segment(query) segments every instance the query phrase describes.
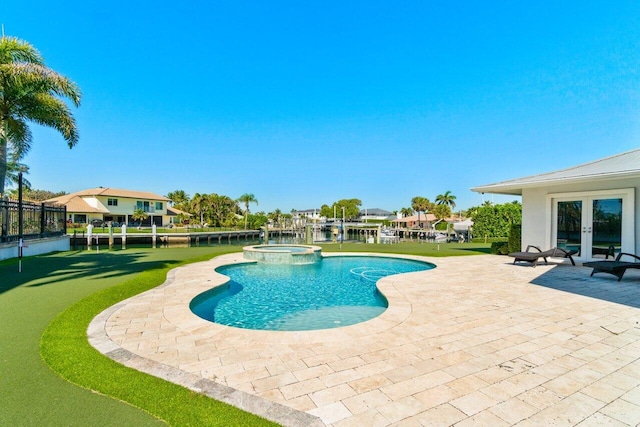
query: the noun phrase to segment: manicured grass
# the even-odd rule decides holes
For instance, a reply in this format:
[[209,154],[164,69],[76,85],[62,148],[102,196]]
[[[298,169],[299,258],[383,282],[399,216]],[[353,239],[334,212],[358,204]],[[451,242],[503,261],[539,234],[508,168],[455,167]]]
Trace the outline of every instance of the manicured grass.
[[[347,252],[364,252],[387,253],[393,253],[435,257],[458,256],[485,254],[490,254],[490,244],[474,243],[449,243],[404,242],[396,244],[375,244],[353,243],[342,243],[342,251]],[[322,247],[323,252],[336,252],[340,251],[340,245],[334,243],[330,244],[321,244],[317,246]]]
[[[188,390],[180,386],[125,367],[103,356],[90,345],[86,338],[87,326],[95,316],[108,307],[131,296],[152,288],[164,282],[168,270],[184,263],[182,262],[143,272],[134,278],[124,283],[98,292],[73,305],[62,313],[48,326],[42,337],[40,349],[42,357],[49,366],[71,382],[127,402],[152,414],[172,425],[179,426],[191,425],[198,426],[229,426],[229,420],[233,420],[233,425],[248,426],[275,425],[256,416],[242,411],[234,407]],[[210,259],[211,255],[189,260],[193,262]]]
[[[76,425],[122,426],[126,425],[147,426],[164,424],[157,416],[174,425],[229,425],[229,420],[238,425],[266,425],[259,418],[171,384],[127,368],[109,360],[89,346],[85,333],[92,311],[100,312],[99,305],[108,306],[130,294],[161,283],[168,269],[187,259],[206,259],[222,253],[241,250],[239,246],[163,249],[136,249],[108,252],[70,252],[23,259],[23,273],[18,273],[17,260],[0,261],[0,376],[2,383],[0,390],[0,425],[22,426],[29,425],[61,426]],[[59,377],[44,364],[39,354],[39,342],[45,328],[57,316],[43,337],[42,348],[43,356],[68,379],[99,393],[75,386]],[[169,415],[165,417],[166,410],[161,405],[181,413],[183,417]],[[200,413],[207,412],[206,416],[191,416],[192,406]],[[125,404],[120,400],[126,400],[144,410]],[[107,397],[101,394],[109,394],[116,398]]]
[[[220,254],[241,250],[241,246],[146,249],[138,248],[122,251],[70,252],[23,259],[23,273],[17,273],[17,260],[0,261],[0,377],[3,385],[0,389],[0,425],[98,425],[105,426],[138,425],[143,426],[164,424],[159,418],[172,425],[268,425],[264,420],[170,383],[125,367],[106,358],[89,345],[86,338],[87,324],[102,310],[127,297],[158,285],[164,281],[167,271],[181,263],[207,259]],[[414,242],[390,245],[343,244],[342,251],[393,253],[432,256],[444,256],[489,253],[488,244],[441,244],[439,250],[436,244]],[[53,369],[68,380],[83,387],[77,387],[55,375],[39,358],[39,342],[41,355]],[[322,245],[324,252],[338,252],[339,244]]]

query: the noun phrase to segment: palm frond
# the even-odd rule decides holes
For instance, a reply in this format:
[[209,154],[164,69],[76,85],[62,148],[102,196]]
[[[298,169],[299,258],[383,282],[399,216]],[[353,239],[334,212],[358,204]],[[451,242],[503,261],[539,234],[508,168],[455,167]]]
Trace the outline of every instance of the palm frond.
[[15,37],[4,36],[0,38],[0,64],[8,64],[18,62],[25,62],[37,64],[43,64],[44,62],[43,58],[38,50],[28,43]]
[[22,95],[43,92],[52,93],[70,99],[76,107],[80,105],[81,93],[78,87],[73,81],[41,64],[24,62],[22,63],[0,64],[0,89],[4,91],[5,98],[18,98]]
[[49,94],[44,94],[40,93],[33,96],[37,100],[26,116],[28,119],[44,126],[50,127],[61,133],[71,149],[79,140],[79,135],[75,120],[68,106],[61,100]]
[[9,144],[12,149],[12,158],[19,160],[28,152],[31,146],[32,138],[32,134],[26,122],[21,119],[13,117],[9,117],[6,122],[7,124],[7,139]]
[[0,196],[4,193],[7,171],[11,164],[16,164],[30,149],[32,138],[27,122],[31,121],[55,129],[61,133],[71,148],[78,142],[79,136],[75,120],[65,100],[70,100],[76,107],[80,105],[81,93],[77,85],[69,79],[44,65],[43,59],[39,52],[28,43],[16,38],[1,36],[0,41]]

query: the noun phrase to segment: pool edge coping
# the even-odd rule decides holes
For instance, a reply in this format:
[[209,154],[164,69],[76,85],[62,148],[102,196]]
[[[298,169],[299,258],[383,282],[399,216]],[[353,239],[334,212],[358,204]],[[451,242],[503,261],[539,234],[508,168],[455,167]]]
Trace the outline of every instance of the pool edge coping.
[[[121,301],[104,310],[91,321],[87,329],[87,337],[90,344],[103,355],[125,366],[168,381],[285,426],[296,426],[303,425],[313,427],[326,425],[320,417],[234,388],[169,365],[138,355],[120,346],[110,338],[106,330],[107,324],[112,315],[125,306],[128,302],[145,294],[169,287],[175,282],[177,271],[191,264],[170,269],[165,281],[160,285]],[[270,331],[248,330],[213,323],[197,317],[203,322],[242,333],[288,333],[296,334],[300,338],[328,331],[345,331],[366,323],[370,326],[377,321],[381,324],[368,333],[378,333],[382,329],[387,329],[399,321],[383,319],[385,315],[392,314],[391,299],[385,294],[390,304],[385,311],[373,319],[339,328],[307,331]],[[325,257],[348,256],[369,256],[410,259],[435,264],[425,260],[425,257],[399,254],[383,254],[363,252],[351,253],[334,252],[321,255]],[[396,274],[379,279],[376,285],[382,293],[383,282],[390,281],[387,285],[393,290],[394,286],[392,279]],[[230,259],[222,265],[230,265],[256,262],[256,260],[239,259]],[[235,253],[215,257],[210,260],[198,263],[211,263],[221,258],[230,258],[243,254]],[[410,310],[402,316],[401,323],[410,315]],[[341,333],[331,341],[344,338]],[[226,280],[213,286],[216,287],[226,283]],[[225,276],[215,271],[215,267],[213,273]],[[399,304],[401,310],[404,304]]]
[[[121,347],[110,338],[105,329],[108,319],[116,312],[125,305],[129,299],[137,297],[140,293],[113,305],[94,317],[87,329],[87,340],[98,351],[107,357],[129,368],[151,375],[194,391],[285,426],[293,426],[306,425],[312,427],[325,425],[319,417],[266,399],[216,382],[171,366],[143,357]],[[167,279],[153,290],[171,285],[175,279],[175,268],[167,272]]]

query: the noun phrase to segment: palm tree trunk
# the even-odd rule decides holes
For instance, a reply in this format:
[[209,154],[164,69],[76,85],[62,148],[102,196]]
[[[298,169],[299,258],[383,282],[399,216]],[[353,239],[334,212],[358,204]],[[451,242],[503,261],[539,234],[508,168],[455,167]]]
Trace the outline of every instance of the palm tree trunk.
[[246,231],[247,227],[248,211],[249,207],[249,203],[246,203],[245,206],[245,223],[244,228]]

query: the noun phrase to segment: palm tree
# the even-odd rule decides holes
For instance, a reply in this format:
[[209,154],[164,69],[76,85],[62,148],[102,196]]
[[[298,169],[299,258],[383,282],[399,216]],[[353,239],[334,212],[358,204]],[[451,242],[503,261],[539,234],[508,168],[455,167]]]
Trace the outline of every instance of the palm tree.
[[200,225],[204,225],[204,215],[208,207],[208,195],[196,193],[190,202],[189,206],[191,211],[190,213],[197,214],[200,218]]
[[28,120],[52,128],[61,133],[71,149],[78,141],[79,137],[75,120],[69,108],[63,99],[68,99],[78,108],[81,97],[80,91],[76,84],[64,76],[45,66],[43,57],[33,46],[26,42],[13,37],[1,36],[0,42],[0,196],[4,193],[7,170],[7,154],[9,149],[13,151],[14,161],[21,159],[29,150],[32,140],[32,134],[27,124]]
[[226,219],[232,216],[237,210],[237,203],[228,196],[220,195],[213,193],[209,195],[209,200],[212,218],[214,222],[214,225],[222,226]]
[[189,195],[183,190],[177,190],[168,193],[166,197],[170,199],[173,206],[179,209],[183,210],[189,203]]
[[422,226],[421,225],[420,218],[420,213],[421,211],[426,213],[430,208],[432,204],[431,203],[428,198],[423,197],[419,196],[415,196],[411,201],[411,207],[413,210],[418,212],[418,227]]
[[282,213],[280,209],[276,209],[268,214],[268,218],[273,221],[274,225],[274,226],[281,227],[280,220]]
[[412,208],[408,207],[403,207],[405,208],[401,208],[400,212],[402,216],[403,217],[407,217],[413,215],[414,211]]
[[[7,162],[7,169],[5,179],[5,183],[13,184],[17,186],[19,181],[19,173],[28,174],[29,168],[27,165],[20,163],[16,161],[11,160]],[[23,176],[22,182],[25,189],[29,189],[31,187],[31,183]],[[16,195],[18,191],[16,188]]]
[[451,210],[455,209],[456,204],[454,200],[456,199],[456,195],[455,197],[449,190],[442,194],[438,195],[435,200],[436,200],[436,204],[441,205],[445,205],[450,206]]
[[139,229],[143,222],[148,216],[148,215],[143,209],[139,208],[137,208],[136,210],[135,208],[133,215],[130,217],[135,221],[139,221]]
[[244,204],[245,206],[245,231],[247,228],[247,220],[249,212],[249,204],[252,203],[258,204],[258,201],[253,194],[245,193],[237,199],[237,201]]
[[446,204],[439,204],[433,209],[433,213],[438,220],[442,220],[450,217],[452,213],[450,207]]

